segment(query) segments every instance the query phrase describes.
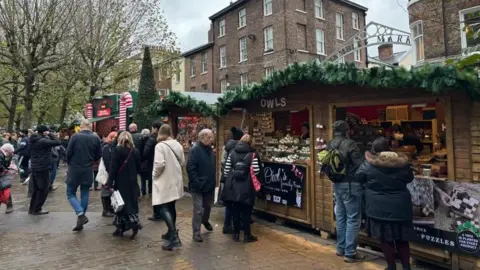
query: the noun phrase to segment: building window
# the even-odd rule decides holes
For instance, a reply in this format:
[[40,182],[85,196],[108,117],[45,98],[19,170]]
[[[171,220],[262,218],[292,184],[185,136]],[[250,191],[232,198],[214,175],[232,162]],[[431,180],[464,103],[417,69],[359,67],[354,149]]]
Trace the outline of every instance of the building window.
[[273,51],[274,50],[273,43],[273,28],[274,27],[270,26],[266,28],[265,27],[264,32],[265,48],[265,52]]
[[190,91],[194,92],[195,91],[195,87],[190,87]]
[[297,34],[298,50],[305,51],[307,51],[307,42],[306,37],[307,39],[306,32],[306,25],[301,24],[297,24]]
[[240,10],[238,15],[239,17],[239,28],[241,28],[245,26],[246,26],[246,10],[245,8]]
[[269,78],[267,77],[269,77],[273,74],[274,68],[272,67],[268,67],[266,68],[265,69],[265,77]]
[[240,52],[240,62],[248,61],[247,60],[248,58],[247,53],[247,38],[245,37],[241,38],[240,38],[239,42]]
[[221,80],[221,91],[222,93],[226,91],[228,86],[227,80],[223,79],[225,80]]
[[248,74],[246,73],[240,75],[241,82],[241,86],[244,87],[248,85]]
[[226,51],[226,47],[225,46],[221,46],[219,49],[220,53],[220,68],[225,68],[227,65]]
[[317,54],[325,55],[325,38],[324,31],[320,29],[316,29],[316,40]]
[[323,0],[315,0],[315,14],[316,18],[323,19],[324,19],[323,2]]
[[221,20],[219,22],[219,37],[223,37],[225,34],[225,19]]
[[414,46],[413,55],[413,63],[424,60],[424,50],[423,29],[423,22],[421,21],[417,21],[410,26],[412,38],[413,38],[413,48]]
[[191,77],[194,77],[196,74],[196,68],[195,57],[191,57],[190,60],[190,69]]
[[201,59],[202,73],[207,73],[207,52],[204,52],[203,54],[202,52]]
[[177,68],[176,73],[176,83],[179,84],[180,82],[181,71],[180,68]]
[[359,30],[359,17],[358,13],[352,13],[352,25],[353,29],[358,30]]
[[296,9],[297,11],[301,11],[305,13],[306,11],[306,1],[304,0],[296,0],[296,7],[297,5]]
[[354,60],[358,62],[362,61],[361,60],[361,58],[360,49],[358,49],[359,45],[359,39],[355,37],[353,42],[353,46],[355,50],[354,53]]
[[207,84],[202,84],[201,87],[202,92],[207,92]]
[[473,47],[477,46],[480,42],[480,37],[477,35],[480,30],[480,7],[476,7],[460,11],[461,33],[461,41],[462,49]]
[[344,28],[343,30],[344,24],[344,19],[343,14],[337,13],[336,14],[336,37],[337,39],[344,40]]
[[264,16],[267,16],[272,14],[273,13],[272,4],[272,0],[264,0]]

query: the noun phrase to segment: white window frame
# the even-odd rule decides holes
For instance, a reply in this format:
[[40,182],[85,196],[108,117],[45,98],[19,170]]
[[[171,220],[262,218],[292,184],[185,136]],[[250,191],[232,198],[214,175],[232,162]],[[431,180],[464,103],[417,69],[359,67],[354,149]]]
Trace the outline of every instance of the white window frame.
[[240,75],[240,83],[241,87],[244,87],[248,85],[248,73],[244,73]]
[[176,77],[175,75],[176,79],[176,84],[179,84],[181,80],[180,78],[181,76],[181,71],[179,67],[177,71],[176,69]]
[[316,51],[318,55],[326,55],[325,48],[325,32],[321,29],[316,29]]
[[324,13],[323,4],[323,0],[315,0],[315,17],[318,19],[324,19]]
[[464,15],[470,13],[478,11],[480,11],[480,6],[477,6],[473,7],[465,9],[459,11],[460,25],[461,42],[461,46],[462,50],[467,48],[467,35],[465,31],[462,29],[465,29]]
[[238,27],[239,29],[245,27],[247,24],[246,15],[247,17],[246,10],[244,7],[243,9],[239,10],[238,15],[239,22]]
[[225,79],[224,79],[220,81],[221,91],[221,93],[225,92],[227,90],[228,86],[228,81]]
[[227,59],[226,50],[226,46],[221,46],[220,48],[219,46],[220,62],[220,69],[228,67],[227,66]]
[[225,37],[225,30],[226,28],[225,23],[225,19],[223,19],[219,21],[219,38],[223,37],[224,35]]
[[340,40],[344,40],[344,17],[342,13],[336,13],[335,19],[336,23],[336,38]]
[[273,14],[273,7],[272,0],[264,0],[264,16],[268,16]]
[[352,28],[356,30],[359,30],[359,24],[360,26],[359,19],[359,14],[354,12],[352,12]]
[[195,77],[196,75],[196,62],[195,57],[190,57],[190,77]]
[[[269,26],[265,28],[264,29],[264,50],[265,52],[269,52],[274,50],[274,43],[273,30],[273,26]],[[271,37],[269,37],[269,32],[271,35]]]
[[208,56],[207,52],[203,52],[201,56],[201,60],[202,74],[204,74],[208,72],[208,63],[207,65]]
[[359,48],[358,50],[359,45],[358,43],[360,42],[359,38],[355,37],[353,41],[353,46],[355,50],[354,53],[354,61],[359,62],[361,62],[361,53]]
[[270,77],[273,73],[274,71],[274,67],[266,67],[265,70],[265,76],[266,78]]
[[[418,20],[411,24],[410,25],[411,36],[412,44],[412,60],[414,64],[418,62],[424,61],[425,57],[425,48],[423,36],[423,22],[422,20]],[[423,58],[420,59],[418,55],[417,54],[417,48],[416,50],[418,40],[421,40],[423,47]],[[420,25],[422,32],[422,34],[415,37],[413,31],[414,33],[413,28],[418,26],[419,25]]]
[[239,39],[239,43],[240,63],[248,61],[248,56],[247,41],[247,37],[243,37]]

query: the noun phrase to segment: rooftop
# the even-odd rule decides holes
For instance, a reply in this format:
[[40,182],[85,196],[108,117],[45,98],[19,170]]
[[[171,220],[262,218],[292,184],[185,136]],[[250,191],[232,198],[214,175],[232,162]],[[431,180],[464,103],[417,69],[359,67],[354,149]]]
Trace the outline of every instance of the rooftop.
[[211,42],[192,49],[188,51],[183,53],[182,55],[183,57],[187,57],[211,47],[212,45],[213,47],[213,42]]

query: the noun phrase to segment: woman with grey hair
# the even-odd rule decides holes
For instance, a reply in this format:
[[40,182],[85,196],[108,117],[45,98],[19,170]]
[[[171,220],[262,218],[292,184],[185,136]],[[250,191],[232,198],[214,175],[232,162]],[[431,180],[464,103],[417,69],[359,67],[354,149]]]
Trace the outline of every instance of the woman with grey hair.
[[148,129],[144,129],[141,131],[141,135],[146,136],[146,137],[150,135],[150,130]]
[[[14,148],[12,144],[8,143],[6,143],[0,147],[0,177],[12,177],[8,175],[9,173],[10,167],[13,157],[14,152]],[[13,205],[12,196],[10,195],[8,199],[7,205],[6,214],[9,214],[13,212]]]

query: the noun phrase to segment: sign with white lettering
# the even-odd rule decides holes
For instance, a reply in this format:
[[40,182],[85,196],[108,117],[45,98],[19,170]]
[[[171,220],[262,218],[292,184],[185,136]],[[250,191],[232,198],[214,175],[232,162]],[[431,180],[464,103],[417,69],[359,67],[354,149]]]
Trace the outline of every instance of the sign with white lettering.
[[285,107],[286,105],[286,98],[282,97],[283,98],[266,99],[262,99],[260,100],[260,104],[262,108],[267,108],[271,109],[281,107]]
[[264,183],[262,188],[266,195],[266,200],[281,204],[302,208],[302,198],[304,183],[307,173],[306,167],[298,165],[264,162]]

